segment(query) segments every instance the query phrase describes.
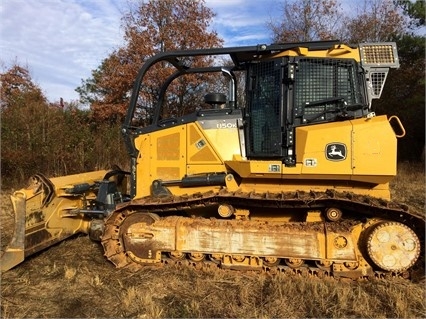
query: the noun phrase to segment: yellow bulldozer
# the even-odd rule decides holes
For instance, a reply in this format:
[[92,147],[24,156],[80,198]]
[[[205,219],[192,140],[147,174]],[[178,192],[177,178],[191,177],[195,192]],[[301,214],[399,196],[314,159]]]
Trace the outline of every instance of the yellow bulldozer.
[[[424,212],[410,211],[406,205],[393,202],[390,198],[389,183],[396,175],[397,139],[406,133],[397,116],[376,115],[372,110],[372,100],[380,97],[390,68],[399,68],[396,44],[391,42],[348,45],[336,40],[162,52],[148,59],[139,71],[122,128],[123,137],[130,156],[129,170],[113,169],[52,178],[39,174],[32,176],[29,187],[16,191],[11,197],[15,214],[14,237],[0,259],[2,272],[14,267],[27,257],[77,233],[85,233],[102,244],[107,259],[117,266],[137,270],[148,265],[181,264],[206,267],[303,274],[321,277],[327,276],[357,279],[392,276],[410,277],[411,271],[422,263],[425,222]],[[179,97],[170,93],[170,87],[186,76],[200,78],[214,75],[223,80],[225,92],[210,91],[212,86],[202,85],[187,89],[188,93],[204,91],[197,107],[176,113],[170,111],[170,102]],[[147,97],[147,74],[160,71],[174,69],[157,86],[154,100]]]

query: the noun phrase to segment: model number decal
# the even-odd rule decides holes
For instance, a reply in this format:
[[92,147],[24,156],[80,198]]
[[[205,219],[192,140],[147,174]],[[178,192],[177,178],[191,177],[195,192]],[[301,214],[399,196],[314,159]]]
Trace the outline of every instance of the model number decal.
[[235,123],[217,123],[216,126],[217,129],[222,129],[237,128],[237,124]]

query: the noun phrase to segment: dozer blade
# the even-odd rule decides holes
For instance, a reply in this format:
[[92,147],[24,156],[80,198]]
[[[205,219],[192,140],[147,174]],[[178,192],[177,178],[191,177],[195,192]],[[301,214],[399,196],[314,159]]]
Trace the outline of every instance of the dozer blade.
[[23,262],[25,258],[57,243],[77,233],[87,233],[90,221],[80,210],[86,208],[88,202],[96,199],[97,188],[92,186],[102,180],[108,171],[95,171],[80,174],[58,177],[50,179],[41,174],[34,175],[29,186],[13,193],[11,199],[15,215],[15,225],[12,239],[0,258],[0,267],[2,272],[6,271]]
[[9,245],[1,257],[0,261],[1,265],[1,272],[6,271],[12,268],[23,261],[25,257],[24,251],[25,235],[25,218],[26,198],[25,193],[17,191],[12,196],[12,201],[13,207],[15,214],[15,224],[14,235]]

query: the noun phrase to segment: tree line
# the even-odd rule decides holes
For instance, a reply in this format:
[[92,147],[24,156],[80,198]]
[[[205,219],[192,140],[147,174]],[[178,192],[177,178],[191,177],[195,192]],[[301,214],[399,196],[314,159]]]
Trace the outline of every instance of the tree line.
[[113,122],[101,122],[94,117],[92,111],[79,108],[76,103],[67,103],[61,100],[54,103],[47,101],[42,92],[41,88],[34,84],[27,68],[15,65],[1,75],[1,160],[2,186],[9,187],[16,185],[22,185],[30,175],[39,172],[52,176],[58,176],[108,167],[118,162],[125,163],[126,154],[118,124]]
[[[56,176],[103,168],[110,168],[114,163],[126,168],[128,162],[121,136],[120,129],[130,97],[133,82],[142,63],[157,53],[169,50],[176,50],[223,46],[224,40],[210,27],[216,15],[203,1],[181,0],[166,1],[152,0],[131,2],[122,17],[122,25],[124,32],[124,45],[108,55],[92,73],[88,79],[84,79],[76,89],[80,97],[79,102],[47,101],[40,88],[33,81],[27,67],[16,63],[6,68],[0,73],[1,87],[1,165],[2,183],[5,187],[22,184],[28,176],[40,171],[50,176]],[[425,54],[425,35],[418,35],[419,29],[425,26],[425,10],[423,1],[366,0],[360,3],[355,12],[345,13],[340,2],[332,0],[294,0],[281,2],[282,20],[264,21],[271,33],[271,43],[339,39],[348,43],[388,41],[397,42],[401,66],[399,70],[391,70],[381,99],[374,101],[373,107],[377,114],[396,114],[402,119],[407,131],[407,136],[399,142],[399,160],[418,160],[424,148],[425,140],[424,60]],[[192,103],[185,98],[187,90],[194,91],[216,83],[214,78],[190,76],[182,79],[171,86],[175,99],[166,112],[179,112]],[[170,69],[163,65],[147,76],[143,94],[148,103],[159,93],[159,81],[170,74]],[[198,63],[194,60],[187,63]]]

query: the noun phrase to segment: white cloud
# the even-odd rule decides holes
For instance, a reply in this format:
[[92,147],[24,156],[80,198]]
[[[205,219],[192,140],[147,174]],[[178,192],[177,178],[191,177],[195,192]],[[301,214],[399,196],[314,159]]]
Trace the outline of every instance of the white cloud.
[[261,43],[271,43],[271,33],[267,26],[268,21],[279,16],[282,5],[279,0],[250,1],[244,0],[206,0],[206,5],[211,8],[217,15],[215,18],[212,26],[225,41],[225,46],[254,45]]
[[[0,0],[0,59],[9,66],[15,62],[29,66],[33,78],[42,88],[49,100],[56,101],[61,97],[68,101],[78,99],[78,94],[73,90],[81,84],[81,79],[89,79],[92,70],[97,68],[113,49],[118,48],[123,42],[123,35],[120,26],[120,20],[129,3],[135,0]],[[225,41],[225,46],[252,45],[263,43],[270,43],[270,35],[265,23],[278,11],[279,0],[250,1],[244,0],[207,0],[205,4],[218,14],[211,25]]]
[[120,23],[121,14],[117,5],[112,2],[97,0],[82,1],[74,0],[41,0],[37,1],[3,0],[0,5],[0,40],[1,59],[8,64],[14,63],[15,57],[19,63],[28,65],[35,81],[39,83],[49,99],[54,101],[62,97],[66,100],[75,100],[79,95],[73,90],[81,84],[81,80],[89,77],[92,69],[96,68],[107,55],[122,42]]

